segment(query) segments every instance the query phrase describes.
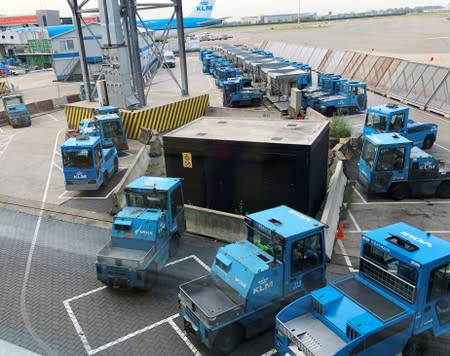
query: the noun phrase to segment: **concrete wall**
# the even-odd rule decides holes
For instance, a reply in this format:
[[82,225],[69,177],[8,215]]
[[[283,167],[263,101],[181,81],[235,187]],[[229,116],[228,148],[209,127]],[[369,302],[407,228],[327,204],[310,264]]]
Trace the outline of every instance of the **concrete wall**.
[[125,205],[125,196],[124,192],[126,185],[135,179],[144,175],[150,162],[150,156],[148,152],[148,146],[143,146],[138,153],[122,179],[116,187],[112,195],[112,208],[111,213],[114,214],[118,213]]
[[243,220],[243,216],[217,211],[191,205],[185,205],[185,213],[187,225],[187,231],[191,233],[207,236],[215,239],[227,242],[232,242],[244,239],[246,238],[246,229]]

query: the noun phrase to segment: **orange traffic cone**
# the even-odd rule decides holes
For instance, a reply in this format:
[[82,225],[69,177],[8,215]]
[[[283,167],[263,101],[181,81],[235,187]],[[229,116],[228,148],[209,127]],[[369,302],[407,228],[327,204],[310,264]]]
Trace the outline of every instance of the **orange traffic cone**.
[[345,240],[345,236],[344,231],[343,224],[341,221],[338,225],[338,227],[336,235],[336,239],[339,240]]

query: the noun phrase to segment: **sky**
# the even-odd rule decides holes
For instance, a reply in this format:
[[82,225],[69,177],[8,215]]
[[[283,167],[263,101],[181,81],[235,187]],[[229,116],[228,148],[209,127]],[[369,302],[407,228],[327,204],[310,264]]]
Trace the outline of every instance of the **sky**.
[[[356,12],[374,9],[383,9],[399,7],[410,7],[428,5],[440,5],[445,6],[449,4],[450,0],[338,0],[235,0],[216,0],[215,8],[213,14],[214,17],[238,17],[267,14],[297,13],[300,2],[300,12],[316,12],[321,15],[330,11],[334,13],[345,12]],[[62,16],[71,16],[70,9],[66,0],[0,0],[3,6],[0,9],[0,13],[4,15],[20,15],[35,14],[36,9],[59,9]],[[169,17],[173,10],[166,9],[164,10],[153,10],[145,13],[145,18],[156,17],[154,18]],[[183,10],[186,17],[199,0],[183,0]],[[97,7],[97,0],[90,0],[85,8],[93,8]],[[146,3],[146,0],[137,0],[138,3]],[[151,1],[154,2],[167,2],[163,0]]]

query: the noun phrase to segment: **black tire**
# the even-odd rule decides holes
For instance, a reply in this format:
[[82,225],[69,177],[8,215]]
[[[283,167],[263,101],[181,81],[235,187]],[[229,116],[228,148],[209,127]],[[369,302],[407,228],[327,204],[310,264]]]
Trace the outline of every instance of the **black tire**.
[[224,328],[220,330],[214,341],[213,345],[213,349],[221,354],[227,354],[233,351],[242,340],[243,338],[243,330],[240,324],[236,323],[229,325]]
[[436,196],[440,198],[450,198],[450,181],[448,180],[443,182],[438,186],[436,193]]
[[179,248],[180,242],[180,235],[177,233],[175,233],[171,238],[169,244],[169,256],[170,258],[175,256],[177,253]]
[[430,335],[426,332],[419,335],[412,336],[408,341],[403,350],[402,353],[403,356],[423,356],[428,355],[427,348],[427,344],[430,340]]
[[103,186],[106,187],[110,184],[109,183],[110,179],[108,174],[105,170],[104,175]]
[[114,173],[117,173],[119,169],[119,163],[117,157],[114,161]]
[[259,99],[255,99],[255,98],[251,100],[251,105],[254,106],[258,106],[260,105],[260,101]]
[[143,290],[148,291],[152,289],[155,285],[157,282],[158,277],[158,273],[155,265],[153,265],[146,271],[144,281],[144,286]]
[[407,183],[399,183],[392,186],[389,192],[390,196],[395,200],[402,200],[408,197],[410,192],[409,191],[409,187]]
[[326,108],[325,112],[325,116],[329,117],[333,117],[336,112],[336,108],[334,107],[329,107],[327,108]]
[[423,149],[428,149],[432,147],[434,143],[434,137],[430,135],[429,135],[425,137],[423,144]]

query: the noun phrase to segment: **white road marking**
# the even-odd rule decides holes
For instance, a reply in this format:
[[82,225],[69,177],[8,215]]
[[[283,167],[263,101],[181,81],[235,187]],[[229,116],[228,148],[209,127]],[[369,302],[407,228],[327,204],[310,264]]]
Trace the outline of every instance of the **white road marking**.
[[3,135],[4,139],[2,139],[0,146],[0,157],[1,157],[9,146],[12,141],[12,140],[17,134],[16,132],[15,134],[4,136]]
[[429,40],[444,39],[450,39],[450,36],[439,36],[437,37],[432,37],[426,38]]
[[348,268],[350,272],[358,272],[358,269],[353,268],[353,266],[351,262],[342,240],[337,240],[338,245],[341,251],[342,256],[343,256]]
[[450,149],[447,148],[443,146],[436,143],[433,144],[438,147],[447,151],[448,152],[450,152]]
[[58,119],[54,116],[51,114],[46,114],[46,116],[47,116],[54,120],[55,121],[59,121],[59,119]]
[[97,353],[105,350],[113,346],[123,342],[127,340],[143,333],[170,321],[179,316],[179,314],[177,313],[165,319],[159,321],[144,328],[131,333],[126,335],[111,342],[103,345],[95,349],[91,350],[86,349],[86,350],[89,355],[93,355]]
[[60,129],[56,135],[53,149],[52,158],[49,169],[45,188],[41,204],[38,218],[33,235],[29,252],[27,259],[21,292],[20,297],[20,312],[26,328],[33,338],[47,354],[53,355],[57,354],[53,350],[49,348],[45,341],[40,338],[33,328],[26,308],[26,298],[27,286],[30,274],[33,255],[36,245],[41,223],[44,209],[46,202],[52,174],[53,170],[54,160],[58,142],[59,135],[65,129]]
[[175,331],[180,337],[186,345],[191,351],[195,356],[200,356],[202,355],[198,350],[191,342],[187,337],[185,333],[177,326],[173,320],[174,319],[172,319],[168,321],[169,324]]
[[354,187],[354,190],[356,194],[357,194],[364,204],[367,204],[367,201],[366,200],[356,187]]
[[[202,356],[190,341],[186,338],[186,341],[182,336],[186,337],[172,320],[180,316],[178,313],[138,330],[110,342],[94,349],[92,349],[74,313],[70,306],[70,302],[77,300],[100,291],[106,288],[106,285],[92,290],[65,300],[63,304],[77,332],[88,355],[93,355],[125,341],[152,329],[165,323],[169,323],[170,325],[177,333],[196,356]],[[190,255],[168,263],[163,267],[167,267],[190,259],[193,259],[209,272],[211,268],[205,264],[202,260],[195,255]]]
[[78,335],[79,336],[86,351],[89,355],[93,352],[92,351],[88,341],[78,321],[74,314],[72,309],[68,301],[64,301],[63,304],[71,320]]
[[450,200],[438,199],[440,200],[412,201],[393,201],[371,202],[364,203],[360,202],[353,202],[352,205],[405,205],[430,205],[428,204],[438,205],[442,204],[443,205],[450,204]]
[[361,231],[361,229],[359,225],[353,215],[351,211],[349,209],[348,212],[349,216],[352,221],[354,225],[357,230],[357,231]]
[[275,354],[278,352],[274,349],[272,349],[268,351],[261,355],[262,356],[270,356]]
[[54,163],[52,164],[57,168],[62,172],[63,172],[63,170],[58,164]]

